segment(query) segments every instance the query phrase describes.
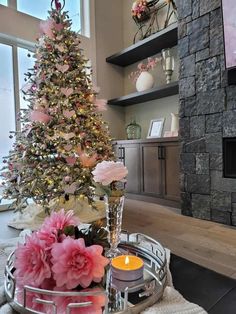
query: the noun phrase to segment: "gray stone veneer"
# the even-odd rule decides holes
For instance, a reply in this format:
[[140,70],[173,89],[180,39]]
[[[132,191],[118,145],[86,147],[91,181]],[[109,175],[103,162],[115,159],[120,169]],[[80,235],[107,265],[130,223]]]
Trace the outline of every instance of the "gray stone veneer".
[[236,137],[236,86],[228,86],[225,68],[224,55],[223,27],[222,22],[221,0],[178,0],[179,28],[180,85],[180,124],[181,156],[180,160],[181,172],[181,193],[182,213],[186,215],[236,226],[236,179],[228,179],[223,177],[222,164],[222,137]]

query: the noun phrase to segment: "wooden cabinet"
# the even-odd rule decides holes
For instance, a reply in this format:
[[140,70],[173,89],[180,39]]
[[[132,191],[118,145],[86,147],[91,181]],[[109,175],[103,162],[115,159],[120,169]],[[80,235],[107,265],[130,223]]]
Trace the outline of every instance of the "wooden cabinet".
[[147,140],[133,141],[119,141],[113,146],[118,160],[122,161],[126,165],[128,172],[126,188],[126,192],[132,194],[145,195],[169,200],[178,201],[180,196],[179,177],[179,143],[175,140],[166,142],[164,138],[162,141]]
[[117,146],[115,150],[118,154],[118,160],[122,161],[127,168],[128,169],[128,173],[126,186],[125,188],[127,193],[140,193],[140,163],[139,144],[128,144],[124,145],[120,144],[122,145],[117,145]]
[[164,174],[163,175],[163,195],[165,199],[179,200],[180,198],[180,177],[179,179],[180,171],[179,164],[180,156],[179,158],[180,152],[180,148],[178,143],[165,143],[163,144],[162,145],[162,152],[163,170]]
[[140,145],[141,151],[141,169],[142,173],[141,180],[141,191],[142,193],[154,196],[161,196],[162,194],[162,165],[160,157],[160,147],[157,142],[153,144],[142,144]]

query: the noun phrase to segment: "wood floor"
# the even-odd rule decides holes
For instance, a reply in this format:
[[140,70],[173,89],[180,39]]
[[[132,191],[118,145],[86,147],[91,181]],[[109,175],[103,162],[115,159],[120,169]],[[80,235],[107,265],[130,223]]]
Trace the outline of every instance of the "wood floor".
[[123,223],[123,228],[131,232],[140,232],[151,236],[156,239],[171,250],[175,254],[215,271],[236,279],[236,228],[197,219],[180,215],[171,209],[155,204],[126,199]]
[[[134,200],[126,199],[123,223],[123,228],[131,232],[140,232],[149,235],[158,240],[165,246],[169,248],[175,254],[201,265],[236,279],[236,228],[183,216],[178,214],[178,210],[175,210],[155,204],[138,201]],[[7,223],[12,217],[13,213],[8,211],[6,212],[0,212],[0,239],[4,239],[14,237],[18,235],[18,231],[11,228],[7,227]]]

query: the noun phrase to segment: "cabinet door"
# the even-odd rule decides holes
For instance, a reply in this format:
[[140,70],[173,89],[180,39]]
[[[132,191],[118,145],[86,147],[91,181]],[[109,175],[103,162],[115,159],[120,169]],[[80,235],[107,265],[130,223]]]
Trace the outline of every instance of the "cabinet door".
[[124,144],[126,145],[122,145],[122,157],[124,161],[124,163],[128,170],[126,188],[125,188],[127,193],[140,193],[140,177],[141,173],[140,168],[140,159],[139,144]]
[[160,156],[160,147],[159,145],[155,143],[156,144],[145,144],[141,145],[141,152],[142,174],[142,182],[141,191],[144,195],[145,194],[156,196],[161,196],[162,194],[162,166]]
[[162,150],[163,167],[164,177],[163,175],[164,191],[164,197],[171,200],[179,200],[180,198],[180,175],[179,160],[180,148],[178,143],[164,143],[166,144],[161,144],[163,145]]

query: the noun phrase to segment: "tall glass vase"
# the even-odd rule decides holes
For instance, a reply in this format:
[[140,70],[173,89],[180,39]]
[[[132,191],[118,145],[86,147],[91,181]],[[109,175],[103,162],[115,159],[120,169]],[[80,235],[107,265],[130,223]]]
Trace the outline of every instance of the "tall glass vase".
[[120,252],[118,248],[119,242],[120,244],[121,233],[122,217],[123,213],[124,201],[124,196],[107,196],[105,197],[106,209],[107,230],[108,232],[108,240],[110,247],[106,254],[107,258],[112,258],[120,254]]

